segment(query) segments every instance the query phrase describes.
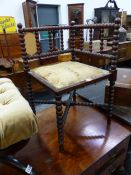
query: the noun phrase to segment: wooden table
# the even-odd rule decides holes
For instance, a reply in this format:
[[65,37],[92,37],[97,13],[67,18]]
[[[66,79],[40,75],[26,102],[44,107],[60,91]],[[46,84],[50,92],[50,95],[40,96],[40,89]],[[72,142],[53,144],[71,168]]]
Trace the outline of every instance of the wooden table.
[[[123,166],[126,157],[128,145],[129,140],[130,132],[121,125],[114,120],[113,119],[109,122],[107,122],[107,115],[101,112],[96,109],[89,107],[71,107],[69,113],[66,124],[64,128],[65,132],[65,152],[60,154],[57,139],[57,133],[55,111],[55,107],[53,106],[37,114],[38,116],[38,128],[39,126],[38,134],[31,137],[30,141],[20,150],[15,149],[19,147],[10,148],[4,152],[14,155],[21,161],[27,162],[32,165],[35,170],[41,175],[110,175],[112,171],[114,174],[116,170]],[[8,166],[4,164],[0,164],[0,174],[13,175],[21,175],[21,172]],[[5,151],[0,152],[1,154]]]

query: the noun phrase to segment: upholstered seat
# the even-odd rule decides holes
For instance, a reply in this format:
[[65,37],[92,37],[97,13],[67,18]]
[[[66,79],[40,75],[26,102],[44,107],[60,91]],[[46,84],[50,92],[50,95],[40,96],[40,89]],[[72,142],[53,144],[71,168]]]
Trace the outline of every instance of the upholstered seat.
[[24,139],[30,138],[29,137],[33,134],[37,132],[37,123],[36,118],[30,107],[28,103],[20,93],[19,91],[10,79],[6,78],[0,78],[0,149],[6,148],[11,145],[16,143]]
[[50,65],[44,66],[39,67],[31,70],[31,71],[36,73],[38,75],[45,79],[49,83],[57,89],[62,88],[79,83],[83,81],[90,81],[96,78],[104,76],[109,74],[109,71],[108,71],[98,68],[81,63],[73,61],[66,61],[68,62],[64,62]]

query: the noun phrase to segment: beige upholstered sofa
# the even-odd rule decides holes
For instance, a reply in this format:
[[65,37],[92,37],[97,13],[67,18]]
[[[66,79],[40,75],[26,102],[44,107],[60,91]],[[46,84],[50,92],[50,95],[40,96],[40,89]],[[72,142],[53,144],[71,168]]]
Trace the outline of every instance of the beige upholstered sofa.
[[10,79],[6,78],[0,78],[0,149],[2,149],[7,148],[7,147],[20,141],[28,138],[37,132],[37,121],[35,116],[30,107],[28,103],[20,93],[16,86],[13,83]]

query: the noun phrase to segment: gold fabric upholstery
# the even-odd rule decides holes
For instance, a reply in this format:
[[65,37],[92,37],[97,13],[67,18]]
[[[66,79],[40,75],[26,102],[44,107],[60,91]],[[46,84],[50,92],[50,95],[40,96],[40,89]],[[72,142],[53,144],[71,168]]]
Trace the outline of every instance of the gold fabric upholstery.
[[56,88],[62,88],[73,84],[78,83],[82,81],[89,81],[93,79],[97,78],[103,75],[109,74],[109,71],[108,71],[98,68],[81,63],[72,61],[67,61],[69,62],[63,62],[46,66],[42,66],[38,68],[32,69],[32,71],[44,78],[48,82]]
[[26,33],[24,38],[25,40],[25,45],[27,54],[32,55],[36,53],[37,51],[36,42],[35,35],[32,33]]
[[28,103],[23,97],[10,79],[6,78],[0,78],[0,149],[6,148],[7,147],[21,140],[29,138],[31,135],[37,132],[37,121],[35,116],[30,107]]
[[67,61],[71,61],[72,60],[72,56],[71,53],[66,53],[62,54],[59,54],[58,57],[58,61],[63,62]]

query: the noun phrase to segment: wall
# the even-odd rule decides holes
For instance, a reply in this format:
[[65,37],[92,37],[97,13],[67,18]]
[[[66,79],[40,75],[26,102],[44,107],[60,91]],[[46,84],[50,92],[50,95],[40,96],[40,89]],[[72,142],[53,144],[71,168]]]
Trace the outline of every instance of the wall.
[[[86,19],[88,18],[92,18],[94,15],[94,8],[101,7],[105,6],[108,0],[87,0],[89,1],[85,0],[68,0],[68,2],[63,0],[63,2],[60,0],[46,0],[46,2],[42,2],[45,0],[39,0],[37,1],[38,3],[49,4],[60,5],[61,3],[60,12],[60,23],[67,24],[68,24],[68,11],[67,4],[80,3],[84,3],[84,23],[86,23]],[[131,1],[127,0],[117,0],[116,1],[117,4],[121,11],[122,9],[126,11],[127,11],[128,14],[131,14],[131,10],[130,5],[131,7]],[[64,13],[61,12],[66,12]],[[127,4],[126,2],[127,1]]]
[[[107,2],[107,0],[68,0],[68,2],[65,0],[61,1],[63,0],[39,0],[36,2],[43,4],[49,4],[60,5],[59,14],[60,15],[59,22],[61,24],[68,24],[68,11],[67,4],[76,3],[84,3],[84,23],[86,23],[86,19],[88,18],[92,18],[94,14],[94,8],[101,7],[105,6],[105,5]],[[2,0],[0,6],[0,16],[12,16],[15,18],[16,22],[17,23],[22,22],[20,23],[24,24],[24,20],[22,6],[22,2],[25,0],[10,0],[12,1],[6,0]],[[116,0],[116,2],[119,8],[125,10],[123,11],[127,11],[128,14],[131,14],[131,1],[129,0]],[[67,40],[65,44],[67,45]]]
[[[84,3],[84,22],[85,22],[87,18],[92,18],[93,16],[93,9],[97,7],[101,7],[106,5],[107,0],[72,0],[68,0],[68,2],[63,0],[45,0],[38,0],[38,3],[47,4],[54,4],[61,5],[60,12],[60,23],[68,24],[68,13],[67,4],[74,3]],[[0,6],[0,16],[11,16],[15,17],[17,23],[20,22],[24,24],[23,12],[22,7],[22,2],[25,0],[10,0],[12,1],[6,0],[2,0]],[[131,14],[131,1],[129,0],[116,0],[117,4],[119,8],[124,10],[127,11],[128,14]],[[62,13],[63,12],[65,13]]]
[[18,22],[20,22],[24,24],[23,12],[21,2],[21,0],[10,0],[12,1],[6,0],[4,0],[0,2],[0,16],[13,16],[18,24]]

